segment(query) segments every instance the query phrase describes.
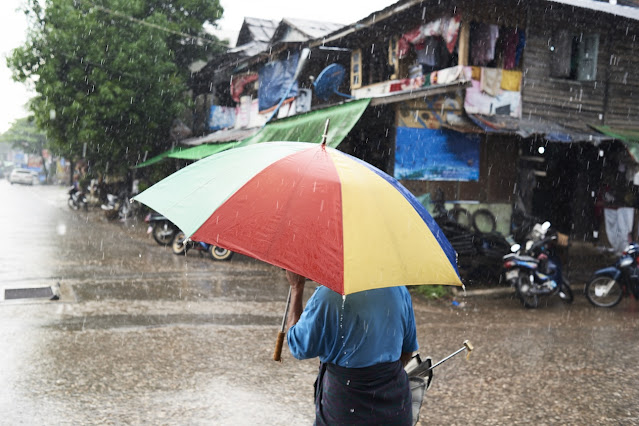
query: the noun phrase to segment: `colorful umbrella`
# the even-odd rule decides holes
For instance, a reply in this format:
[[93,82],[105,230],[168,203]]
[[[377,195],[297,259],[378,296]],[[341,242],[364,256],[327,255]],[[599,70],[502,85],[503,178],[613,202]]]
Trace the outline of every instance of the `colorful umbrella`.
[[298,142],[267,142],[226,151],[203,159],[162,180],[134,198],[162,214],[194,240],[210,243],[298,273],[343,295],[365,290],[392,286],[429,284],[462,285],[456,265],[456,254],[440,229],[419,201],[395,179],[369,164],[322,144]]

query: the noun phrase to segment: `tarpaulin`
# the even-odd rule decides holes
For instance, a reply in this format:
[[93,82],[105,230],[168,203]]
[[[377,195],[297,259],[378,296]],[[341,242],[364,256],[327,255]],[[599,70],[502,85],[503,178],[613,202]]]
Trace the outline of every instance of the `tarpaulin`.
[[206,157],[226,150],[231,148],[239,142],[226,142],[228,143],[212,144],[204,144],[169,154],[168,157],[171,158],[187,160],[199,160]]
[[131,168],[140,168],[152,165],[157,163],[168,157],[170,154],[177,153],[184,149],[186,149],[182,147],[174,147],[164,152],[138,164]]
[[639,163],[639,131],[635,130],[616,128],[611,128],[610,126],[590,124],[590,127],[609,137],[623,142],[629,152],[635,161]]
[[297,96],[297,82],[293,81],[299,58],[299,53],[292,53],[286,60],[273,61],[268,63],[259,70],[259,87],[258,91],[259,105],[259,110],[262,111],[278,104],[281,99],[285,94],[289,86],[293,83],[292,87],[287,97],[293,97]]
[[253,136],[243,140],[237,146],[242,146],[271,141],[296,141],[320,143],[324,132],[326,120],[330,119],[327,141],[327,145],[334,148],[338,146],[357,122],[369,104],[370,99],[354,100],[343,104],[279,120],[268,124],[259,132]]
[[468,134],[446,129],[435,129],[404,127],[398,125],[396,135],[395,172],[395,178],[400,179],[441,181],[477,181],[479,177],[480,136],[476,134]]
[[220,130],[233,127],[235,125],[236,113],[236,107],[228,107],[216,105],[211,105],[210,111],[209,122],[209,130]]

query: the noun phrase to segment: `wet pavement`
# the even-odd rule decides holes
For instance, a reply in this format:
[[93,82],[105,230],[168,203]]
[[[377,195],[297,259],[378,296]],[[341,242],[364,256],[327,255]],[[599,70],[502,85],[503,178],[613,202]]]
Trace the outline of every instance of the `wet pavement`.
[[[282,317],[288,288],[282,270],[236,254],[230,262],[216,262],[193,252],[178,257],[154,242],[142,221],[108,221],[97,207],[81,213],[68,209],[64,187],[12,186],[0,179],[0,228],[6,241],[0,247],[0,364],[0,424],[43,424],[284,425],[313,424],[312,386],[317,368],[317,360],[297,361],[284,349],[281,364],[271,360]],[[415,294],[414,301],[421,353],[439,360],[470,340],[476,348],[468,361],[461,355],[436,368],[434,382],[426,394],[420,424],[639,424],[639,375],[637,371],[639,316],[639,303],[628,298],[612,310],[594,309],[578,291],[573,305],[564,305],[557,297],[538,310],[525,310],[509,295],[498,297],[458,297],[459,306],[453,306],[450,300],[428,301]],[[59,283],[60,299],[2,300],[5,289],[55,286]]]

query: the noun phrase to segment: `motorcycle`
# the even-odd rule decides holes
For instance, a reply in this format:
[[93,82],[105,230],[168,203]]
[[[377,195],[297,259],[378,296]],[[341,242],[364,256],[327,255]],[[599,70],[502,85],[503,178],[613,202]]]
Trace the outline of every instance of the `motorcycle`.
[[186,254],[189,250],[194,249],[198,251],[207,253],[212,259],[222,261],[230,260],[234,252],[224,248],[203,242],[194,241],[186,238],[184,233],[180,230],[176,235],[173,241],[172,248],[173,253],[177,255]]
[[631,243],[624,250],[622,254],[613,266],[600,269],[594,272],[592,279],[587,283],[584,290],[587,299],[593,306],[610,308],[619,304],[623,296],[631,293],[636,299],[639,299],[639,267],[638,263],[639,255],[639,243]]
[[560,258],[554,253],[554,244],[558,238],[557,233],[549,233],[550,223],[546,222],[542,224],[536,224],[529,235],[524,248],[519,244],[514,244],[511,248],[512,253],[503,256],[503,277],[515,290],[524,307],[529,308],[538,308],[540,296],[549,296],[558,295],[565,303],[572,303],[574,299],[573,293],[567,280],[563,277]]
[[68,201],[68,206],[73,210],[77,210],[83,208],[85,211],[88,210],[88,203],[85,194],[78,188],[74,185],[75,186],[70,187],[68,191],[69,196]]
[[179,230],[176,225],[175,225],[165,217],[158,213],[150,213],[145,217],[144,221],[149,224],[147,231],[147,233],[152,235],[154,240],[160,245],[166,246],[172,243]]
[[106,194],[107,202],[101,205],[101,209],[105,212],[105,216],[109,219],[119,218],[121,220],[125,220],[132,217],[135,213],[138,207],[137,207],[136,203],[131,203],[129,196],[125,193],[121,193],[120,195],[109,194]]

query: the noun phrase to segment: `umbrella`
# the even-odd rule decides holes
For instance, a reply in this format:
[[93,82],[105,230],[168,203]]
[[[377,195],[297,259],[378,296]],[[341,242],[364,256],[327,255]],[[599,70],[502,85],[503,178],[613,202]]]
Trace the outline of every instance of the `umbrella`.
[[202,159],[162,180],[134,198],[166,217],[194,240],[216,245],[295,272],[344,295],[365,290],[392,286],[429,284],[462,285],[456,265],[456,253],[436,223],[419,201],[395,179],[370,164],[322,144],[299,142],[267,142],[230,150]]

